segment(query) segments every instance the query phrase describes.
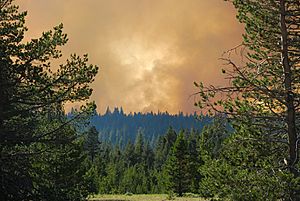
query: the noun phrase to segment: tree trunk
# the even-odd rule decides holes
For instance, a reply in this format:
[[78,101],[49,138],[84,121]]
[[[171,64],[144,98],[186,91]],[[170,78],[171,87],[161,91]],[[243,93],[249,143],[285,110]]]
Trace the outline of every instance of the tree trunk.
[[[298,161],[298,154],[296,126],[295,108],[294,103],[294,94],[292,88],[292,76],[291,67],[289,61],[289,57],[288,48],[289,44],[288,37],[288,32],[286,22],[286,0],[280,0],[280,17],[281,39],[281,53],[282,61],[284,76],[284,91],[285,95],[286,113],[286,120],[288,132],[289,150],[289,159],[288,164],[290,172],[296,177],[298,176],[298,172],[295,166]],[[295,200],[295,192],[291,192],[291,196],[292,200]]]

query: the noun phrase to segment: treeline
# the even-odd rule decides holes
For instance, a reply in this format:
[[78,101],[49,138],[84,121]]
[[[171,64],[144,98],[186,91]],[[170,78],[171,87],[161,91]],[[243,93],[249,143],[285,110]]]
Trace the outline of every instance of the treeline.
[[[95,112],[91,120],[91,124],[95,126],[99,132],[99,137],[100,141],[119,145],[120,148],[123,149],[129,141],[134,142],[139,132],[142,132],[146,140],[149,141],[151,147],[154,146],[159,136],[166,132],[169,127],[171,127],[177,132],[183,129],[189,129],[202,130],[205,125],[211,123],[211,118],[207,116],[201,116],[201,118],[197,118],[197,114],[183,114],[181,111],[177,114],[172,115],[167,112],[161,112],[155,113],[151,112],[147,113],[133,113],[125,114],[123,111],[122,107],[120,108],[116,108],[112,111],[107,107],[106,113],[102,115]],[[69,115],[73,114],[71,112]]]
[[95,192],[103,194],[114,194],[133,193],[137,194],[146,193],[163,193],[174,192],[181,196],[186,192],[200,193],[200,185],[201,175],[198,168],[203,164],[200,152],[200,145],[201,137],[200,132],[193,129],[189,130],[183,130],[176,132],[173,128],[169,128],[165,134],[160,136],[156,142],[154,147],[151,147],[149,140],[145,139],[143,133],[139,132],[134,142],[129,141],[123,150],[118,145],[114,145],[107,143],[100,143],[97,139],[97,130],[93,127],[87,133],[86,147],[89,158],[93,168],[91,173],[92,175]]

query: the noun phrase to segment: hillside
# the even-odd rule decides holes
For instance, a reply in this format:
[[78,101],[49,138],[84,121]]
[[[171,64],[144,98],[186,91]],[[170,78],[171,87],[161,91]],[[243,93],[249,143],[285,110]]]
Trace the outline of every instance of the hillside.
[[167,129],[171,127],[176,131],[183,129],[187,129],[202,130],[203,126],[210,122],[210,118],[206,117],[201,118],[201,120],[197,119],[196,114],[190,115],[180,112],[174,115],[166,112],[161,112],[155,113],[151,112],[147,113],[133,113],[125,114],[122,108],[116,108],[112,111],[108,108],[105,114],[97,114],[92,117],[91,121],[91,125],[95,126],[99,133],[99,139],[103,142],[110,142],[113,144],[117,144],[122,147],[127,144],[128,140],[134,142],[137,134],[141,132],[146,140],[150,141],[150,145],[154,145],[158,137],[166,133]]

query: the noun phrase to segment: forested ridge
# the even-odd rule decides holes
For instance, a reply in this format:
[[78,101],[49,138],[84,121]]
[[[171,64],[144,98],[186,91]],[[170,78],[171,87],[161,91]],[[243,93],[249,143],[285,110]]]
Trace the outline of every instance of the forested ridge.
[[[202,115],[200,118],[196,113],[192,114],[183,114],[181,111],[177,114],[170,114],[167,112],[161,112],[153,113],[155,112],[141,113],[142,112],[125,114],[123,111],[122,107],[120,108],[114,108],[112,112],[108,107],[106,112],[102,115],[95,112],[90,121],[91,125],[95,126],[99,133],[99,140],[103,142],[107,142],[119,145],[122,149],[126,145],[128,141],[134,142],[135,139],[138,133],[142,133],[145,139],[149,141],[152,148],[160,135],[164,135],[170,126],[178,133],[181,129],[196,130],[201,131],[205,125],[209,124],[213,118]],[[72,112],[69,115],[70,118],[72,116]]]

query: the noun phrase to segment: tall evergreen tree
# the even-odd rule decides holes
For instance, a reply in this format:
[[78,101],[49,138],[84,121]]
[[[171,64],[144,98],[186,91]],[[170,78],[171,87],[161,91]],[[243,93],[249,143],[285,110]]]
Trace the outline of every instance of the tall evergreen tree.
[[142,158],[144,147],[144,139],[143,134],[141,129],[139,129],[138,133],[135,140],[135,148],[134,152],[136,160],[136,163],[140,163],[142,162]]
[[127,163],[128,168],[129,166],[133,166],[136,162],[135,153],[135,148],[132,142],[130,141],[129,141],[125,148],[124,153],[124,157],[126,165]]
[[188,166],[189,176],[190,186],[189,191],[193,192],[194,193],[198,193],[199,191],[199,186],[201,179],[201,175],[199,171],[199,167],[202,166],[203,162],[200,154],[199,147],[199,135],[193,130],[192,129],[188,136],[187,141],[187,146],[188,162]]
[[189,174],[188,163],[189,165],[188,156],[187,143],[184,137],[184,133],[182,130],[177,137],[177,138],[172,148],[166,165],[167,181],[168,188],[176,193],[178,193],[179,196],[183,196],[183,193],[187,192],[189,189],[189,182],[190,184],[189,177],[190,179]]
[[157,169],[158,167],[160,170],[167,159],[169,153],[176,140],[177,136],[177,134],[173,128],[171,127],[170,127],[167,132],[166,135],[159,138],[158,143],[156,146],[155,157],[155,165]]
[[[231,57],[224,58],[231,68],[222,70],[232,82],[230,87],[205,87],[201,84],[196,84],[200,89],[201,100],[197,103],[200,107],[209,106],[209,110],[224,113],[231,119],[235,130],[234,134],[227,141],[229,145],[223,155],[228,159],[223,163],[236,170],[248,169],[242,176],[233,181],[236,190],[242,185],[241,181],[246,181],[251,187],[248,192],[249,199],[273,199],[299,200],[300,193],[298,188],[299,174],[299,148],[298,144],[299,132],[299,109],[300,101],[299,90],[300,42],[299,37],[300,5],[298,0],[268,0],[264,1],[254,0],[236,0],[232,1],[238,12],[237,17],[241,23],[245,23],[245,32],[243,36],[242,53],[247,60],[235,62]],[[239,195],[228,192],[232,196],[238,196],[240,200],[245,199],[245,191]],[[216,101],[211,100],[219,93],[223,93],[222,98]],[[261,177],[274,182],[259,182]],[[255,193],[261,195],[255,198]],[[233,151],[230,156],[229,150]],[[248,163],[249,159],[253,162]]]
[[[87,55],[81,57],[72,54],[70,59],[55,72],[51,71],[50,59],[56,59],[61,57],[61,51],[57,48],[67,43],[67,36],[62,32],[63,26],[58,24],[52,31],[44,32],[40,38],[23,43],[24,35],[27,29],[24,24],[26,12],[18,13],[18,7],[12,4],[12,0],[0,0],[0,106],[0,196],[0,200],[44,200],[43,194],[42,181],[34,179],[40,176],[38,170],[44,170],[43,165],[48,166],[48,160],[60,160],[67,145],[77,149],[75,139],[77,134],[70,126],[70,120],[65,118],[63,106],[66,101],[77,101],[88,100],[93,90],[88,86],[93,80],[99,69],[95,66],[87,64],[88,60]],[[74,150],[73,154],[66,151],[65,155],[71,164],[73,159],[82,157]],[[95,105],[89,104],[81,108],[89,111]],[[67,185],[61,185],[61,191],[65,190],[70,192]],[[49,183],[59,181],[49,176]],[[74,187],[71,179],[67,180],[61,179],[66,182],[70,180],[70,186]],[[65,200],[76,200],[73,196]],[[55,161],[63,166],[67,164]],[[51,157],[43,157],[51,153]],[[82,186],[78,183],[78,189]],[[37,158],[43,161],[38,162]]]
[[95,156],[101,151],[100,148],[99,134],[95,127],[93,125],[85,134],[85,141],[84,145],[86,150],[87,151],[90,158],[92,162],[94,162]]

